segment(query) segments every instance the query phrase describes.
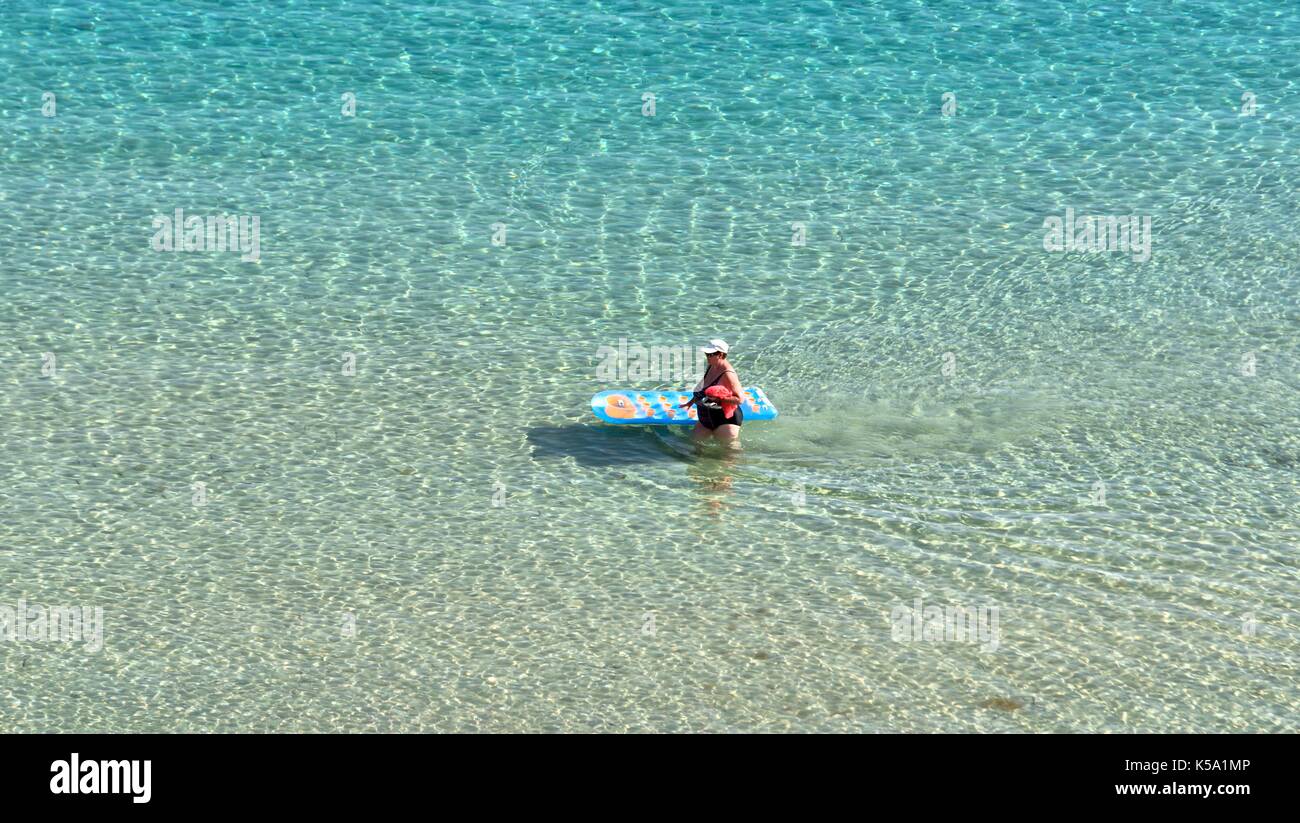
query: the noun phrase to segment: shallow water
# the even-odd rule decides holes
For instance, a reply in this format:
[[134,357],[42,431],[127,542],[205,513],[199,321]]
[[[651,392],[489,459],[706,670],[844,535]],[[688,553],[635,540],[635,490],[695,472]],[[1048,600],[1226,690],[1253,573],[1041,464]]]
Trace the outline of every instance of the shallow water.
[[[0,8],[0,225],[0,335],[9,344],[0,411],[6,452],[0,544],[0,602],[103,607],[104,645],[0,641],[0,728],[7,731],[306,730],[1296,731],[1300,507],[1300,304],[1295,217],[1300,206],[1300,11],[1254,0],[1190,4],[936,3],[626,3],[379,3],[210,3],[170,12],[136,0],[56,6],[22,0]],[[683,431],[599,426],[588,410],[601,346],[692,344],[722,335],[745,382],[764,387],[782,417],[744,427],[742,456],[695,455]],[[260,263],[229,252],[154,253],[152,217],[176,210],[260,216]],[[1085,214],[1151,215],[1152,256],[1045,252],[1042,221],[1069,208]],[[997,642],[895,641],[894,607],[996,608]],[[791,245],[793,221],[806,223],[807,245]]]

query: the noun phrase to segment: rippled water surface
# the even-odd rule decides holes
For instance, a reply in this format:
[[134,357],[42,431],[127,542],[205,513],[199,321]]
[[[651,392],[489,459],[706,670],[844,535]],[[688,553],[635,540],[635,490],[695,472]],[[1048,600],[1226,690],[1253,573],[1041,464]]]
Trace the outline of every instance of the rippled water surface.
[[[1300,9],[1264,0],[1103,3],[558,2],[204,2],[172,8],[138,0],[59,4],[23,0],[0,7],[0,337],[3,343],[0,603],[102,606],[105,644],[0,641],[0,730],[1295,731],[1299,699],[1300,371]],[[589,412],[601,346],[692,344],[722,335],[745,382],[762,386],[783,415],[744,427],[742,456],[695,455],[683,431],[599,426]],[[1066,212],[1152,216],[1152,256],[1045,252],[1043,219]],[[152,252],[154,215],[258,215],[260,261],[227,252]],[[996,642],[895,640],[895,609],[921,606],[997,610]]]

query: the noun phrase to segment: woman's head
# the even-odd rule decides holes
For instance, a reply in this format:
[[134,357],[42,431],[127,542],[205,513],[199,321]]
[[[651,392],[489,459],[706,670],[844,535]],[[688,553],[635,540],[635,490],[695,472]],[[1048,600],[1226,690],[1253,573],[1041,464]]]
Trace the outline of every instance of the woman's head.
[[702,349],[710,363],[724,361],[727,357],[729,346],[724,340],[718,339],[711,339]]

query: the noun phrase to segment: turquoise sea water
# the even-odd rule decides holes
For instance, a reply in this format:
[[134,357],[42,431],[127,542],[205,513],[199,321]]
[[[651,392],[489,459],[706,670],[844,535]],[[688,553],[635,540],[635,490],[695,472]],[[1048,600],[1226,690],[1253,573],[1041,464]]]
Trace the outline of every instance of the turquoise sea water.
[[[18,2],[0,6],[0,337],[3,343],[0,603],[103,607],[104,645],[0,641],[0,730],[1296,731],[1300,507],[1300,8],[1259,0],[1187,2],[447,2]],[[726,337],[743,380],[764,387],[783,416],[743,428],[743,456],[694,455],[683,431],[599,427],[589,412],[601,346],[693,344]],[[228,252],[152,252],[153,217],[177,210],[259,216],[260,262]],[[1152,256],[1045,252],[1043,220],[1066,212],[1152,217]],[[894,639],[894,607],[997,608],[997,644]],[[807,245],[792,245],[792,222],[806,224]]]

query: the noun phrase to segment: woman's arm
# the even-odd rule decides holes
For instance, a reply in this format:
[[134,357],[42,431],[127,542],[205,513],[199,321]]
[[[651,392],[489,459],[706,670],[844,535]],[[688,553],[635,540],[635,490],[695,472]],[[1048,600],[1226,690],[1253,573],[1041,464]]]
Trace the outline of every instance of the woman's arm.
[[726,378],[727,386],[742,404],[745,400],[745,396],[743,392],[743,388],[734,369],[727,371]]

